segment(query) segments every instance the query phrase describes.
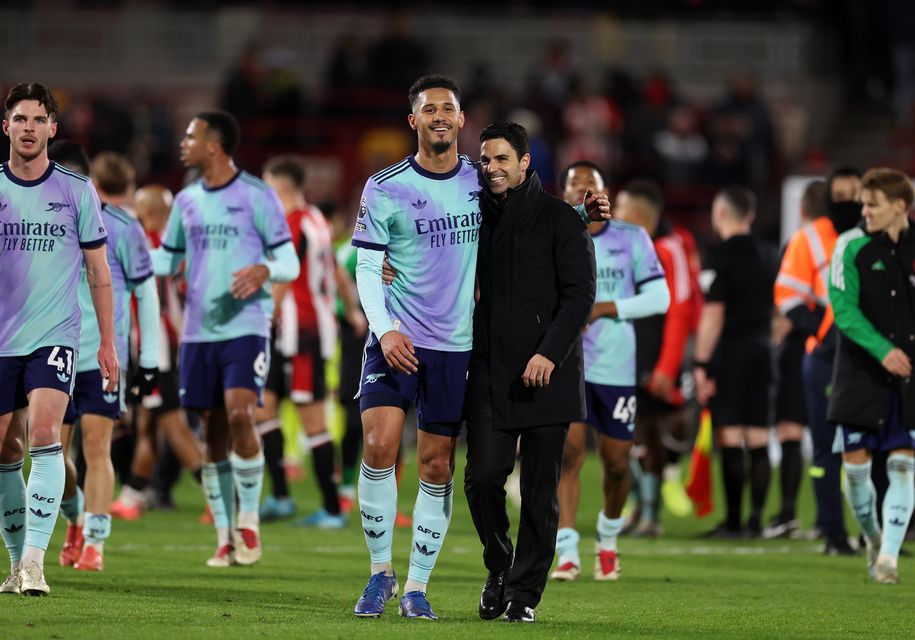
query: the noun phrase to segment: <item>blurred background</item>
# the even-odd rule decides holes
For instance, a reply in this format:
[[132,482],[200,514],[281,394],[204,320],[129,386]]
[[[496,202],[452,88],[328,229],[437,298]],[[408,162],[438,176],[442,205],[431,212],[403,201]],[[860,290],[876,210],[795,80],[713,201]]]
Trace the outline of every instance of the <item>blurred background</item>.
[[913,101],[915,97],[915,3],[908,0],[653,0],[536,2],[384,3],[239,2],[100,0],[24,0],[0,9],[0,89],[23,80],[48,83],[62,104],[59,136],[77,139],[93,154],[107,149],[127,154],[137,167],[139,184],[158,181],[176,190],[185,180],[176,147],[190,118],[199,110],[219,106],[238,116],[244,132],[237,164],[257,175],[268,156],[293,150],[309,159],[308,196],[343,229],[348,229],[365,177],[415,151],[415,135],[406,125],[408,87],[420,74],[435,72],[452,76],[462,85],[466,122],[459,150],[477,159],[479,130],[494,119],[512,119],[525,125],[533,137],[533,162],[547,188],[555,190],[558,170],[573,159],[591,159],[606,169],[614,188],[637,176],[655,179],[663,185],[668,214],[707,239],[711,195],[722,185],[745,185],[760,195],[758,230],[774,241],[796,214],[781,203],[785,179],[797,175],[822,175],[835,166],[884,164],[915,172]]

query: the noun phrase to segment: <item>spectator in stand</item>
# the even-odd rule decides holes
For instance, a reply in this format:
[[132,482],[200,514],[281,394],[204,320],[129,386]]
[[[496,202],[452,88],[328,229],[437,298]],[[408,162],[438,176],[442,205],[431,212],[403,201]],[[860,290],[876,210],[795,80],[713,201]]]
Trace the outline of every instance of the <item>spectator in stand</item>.
[[729,80],[726,95],[713,110],[714,129],[716,130],[716,147],[723,143],[727,142],[726,146],[720,148],[720,158],[728,158],[734,144],[745,152],[749,182],[745,184],[756,189],[763,187],[769,175],[775,152],[774,130],[768,108],[759,94],[755,76],[746,70],[732,76]]
[[562,118],[566,137],[560,146],[558,152],[560,166],[567,166],[573,162],[584,159],[603,167],[616,166],[620,152],[616,136],[622,128],[622,115],[617,107],[606,98],[592,91],[586,81],[577,73],[569,79],[569,96],[562,107]]
[[709,151],[707,142],[700,130],[700,119],[696,109],[688,105],[680,105],[671,112],[666,127],[656,133],[653,140],[659,177],[665,185],[680,186],[702,183]]

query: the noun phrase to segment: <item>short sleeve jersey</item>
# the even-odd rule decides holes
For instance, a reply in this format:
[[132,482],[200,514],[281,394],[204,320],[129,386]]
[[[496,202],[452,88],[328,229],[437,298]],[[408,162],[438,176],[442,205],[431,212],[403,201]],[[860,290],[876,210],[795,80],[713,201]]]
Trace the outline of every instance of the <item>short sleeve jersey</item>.
[[760,336],[769,334],[773,304],[772,293],[778,268],[778,258],[776,249],[751,235],[744,234],[733,236],[708,251],[707,266],[713,277],[706,296],[706,302],[725,304],[723,336]]
[[208,188],[201,179],[189,185],[176,196],[162,243],[163,250],[185,253],[187,286],[183,342],[211,342],[228,340],[248,335],[269,337],[270,323],[274,305],[269,281],[265,282],[260,291],[244,300],[235,300],[230,291],[234,273],[245,267],[259,264],[268,252],[290,241],[290,233],[282,207],[276,193],[260,180],[241,170],[233,179],[221,187]]
[[46,172],[35,180],[27,181],[17,178],[6,163],[0,166],[0,294],[4,302],[0,305],[0,356],[23,356],[45,346],[64,346],[76,350],[79,344],[80,310],[77,293],[83,259],[81,249],[98,247],[104,244],[107,234],[101,215],[98,196],[89,179],[51,162]]
[[287,216],[293,243],[301,264],[300,275],[290,286],[296,310],[298,331],[302,334],[319,337],[323,356],[328,359],[332,357],[337,341],[336,321],[334,314],[334,302],[336,294],[336,264],[333,246],[333,229],[321,211],[313,205],[308,205],[305,209],[291,211]]
[[[122,209],[107,203],[102,206],[103,219],[108,232],[106,243],[106,255],[111,274],[114,315],[115,347],[120,366],[126,369],[129,355],[128,347],[130,327],[130,302],[133,289],[153,275],[148,243],[145,232],[138,220]],[[83,372],[98,369],[97,354],[99,347],[99,335],[96,316],[86,275],[86,270],[83,266],[79,290],[79,301],[82,314],[77,372]]]
[[412,156],[372,176],[366,183],[357,217],[352,244],[359,248],[387,251],[389,261],[398,274],[387,290],[387,310],[393,322],[400,321],[399,330],[408,336],[415,346],[442,351],[469,351],[472,346],[472,321],[479,229],[482,218],[479,203],[478,166],[462,155],[453,171],[442,174],[433,173],[421,168]]
[[[596,302],[616,301],[634,296],[645,283],[666,277],[650,237],[643,228],[611,219],[602,230],[593,236],[596,264]],[[595,384],[622,386],[631,386],[636,384],[636,346],[635,331],[631,321],[604,317],[591,323],[583,338],[586,381]]]

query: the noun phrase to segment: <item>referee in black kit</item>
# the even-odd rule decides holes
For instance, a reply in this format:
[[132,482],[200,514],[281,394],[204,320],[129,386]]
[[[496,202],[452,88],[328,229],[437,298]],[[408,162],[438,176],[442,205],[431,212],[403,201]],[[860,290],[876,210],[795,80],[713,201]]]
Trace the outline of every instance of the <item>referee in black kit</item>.
[[[479,613],[483,619],[494,619],[504,613],[507,622],[532,622],[546,583],[555,548],[559,510],[557,492],[564,441],[571,421],[584,419],[583,355],[581,334],[589,316],[595,297],[595,263],[593,246],[584,222],[569,205],[545,193],[535,172],[530,171],[529,139],[523,127],[513,123],[496,123],[481,132],[482,191],[480,240],[477,269],[481,295],[474,314],[473,346],[466,398],[468,459],[465,474],[465,490],[475,527],[484,546],[483,556],[489,575],[481,595]],[[512,469],[520,440],[522,505],[516,548],[511,544],[504,483]]]
[[708,251],[706,267],[713,275],[700,321],[694,354],[694,372],[697,398],[701,404],[709,406],[722,454],[722,467],[726,498],[726,521],[710,533],[712,537],[738,538],[744,534],[741,517],[741,507],[745,473],[744,445],[749,452],[750,465],[751,510],[746,533],[751,536],[761,535],[763,510],[770,477],[770,463],[768,455],[770,388],[773,378],[770,339],[773,305],[773,288],[778,266],[776,249],[763,243],[750,232],[756,204],[753,192],[740,188],[726,188],[717,194],[712,205],[712,226],[723,242]]

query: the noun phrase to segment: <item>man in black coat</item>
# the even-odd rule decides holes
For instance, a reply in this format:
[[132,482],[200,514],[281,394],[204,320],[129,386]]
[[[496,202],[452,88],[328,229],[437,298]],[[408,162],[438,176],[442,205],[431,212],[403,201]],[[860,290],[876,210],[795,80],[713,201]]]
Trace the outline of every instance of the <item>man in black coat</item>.
[[[530,170],[529,144],[525,128],[513,123],[496,123],[481,132],[482,191],[480,241],[477,269],[481,295],[474,314],[473,349],[469,373],[466,407],[468,454],[464,486],[473,520],[484,547],[484,562],[489,573],[480,601],[480,617],[493,620],[505,611],[505,621],[531,622],[542,594],[554,553],[558,522],[557,490],[564,441],[570,422],[584,420],[582,334],[595,297],[595,264],[593,246],[584,222],[572,207],[544,192],[537,175]],[[510,539],[504,485],[513,466],[520,438],[522,507],[516,549]]]

